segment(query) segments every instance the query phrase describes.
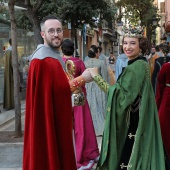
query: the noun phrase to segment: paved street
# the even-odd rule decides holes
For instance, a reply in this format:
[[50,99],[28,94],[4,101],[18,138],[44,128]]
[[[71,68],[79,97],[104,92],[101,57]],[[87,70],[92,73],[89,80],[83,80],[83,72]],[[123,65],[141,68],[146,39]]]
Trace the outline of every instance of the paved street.
[[[5,143],[7,142],[0,142],[0,170],[22,170],[22,162],[23,146],[23,142],[19,142],[24,140],[23,139],[23,137],[21,141],[21,139],[15,139],[16,142],[11,143],[11,142]],[[10,133],[15,130],[14,122],[14,118],[13,120],[12,119],[14,116],[14,110],[8,111],[4,111],[1,107],[2,113],[0,113],[0,138],[4,137],[3,136],[2,134]],[[22,113],[21,121],[22,123],[22,131],[24,128],[24,121],[25,117],[24,113],[25,109],[25,101],[22,101],[21,105]],[[8,121],[10,122],[6,124],[4,123],[3,122],[4,117],[4,113],[7,120],[11,120],[13,121]],[[100,137],[97,138],[98,142],[99,148],[101,147],[101,142],[102,138]],[[96,166],[96,164],[95,164],[92,170],[94,170]],[[15,140],[11,138],[12,141]],[[0,141],[3,141],[2,138]],[[3,127],[2,125],[3,124]]]
[[[15,128],[14,119],[15,112],[12,110],[7,111],[2,108],[2,106],[1,105],[0,122],[0,142],[0,170],[22,170],[22,160],[23,146],[23,142],[17,142],[23,140],[23,137],[22,140],[17,138],[14,139],[11,134],[13,134]],[[24,117],[25,107],[25,101],[21,101],[21,113],[22,131],[24,128],[24,121],[25,115]],[[9,142],[2,142],[4,136],[9,136],[8,139]],[[8,121],[8,123],[5,123],[5,121]],[[3,135],[6,134],[8,135]],[[11,142],[10,140],[11,138]]]
[[11,170],[20,170],[22,165],[22,155],[23,147],[23,143],[0,143],[0,170],[6,170],[6,168],[11,168]]

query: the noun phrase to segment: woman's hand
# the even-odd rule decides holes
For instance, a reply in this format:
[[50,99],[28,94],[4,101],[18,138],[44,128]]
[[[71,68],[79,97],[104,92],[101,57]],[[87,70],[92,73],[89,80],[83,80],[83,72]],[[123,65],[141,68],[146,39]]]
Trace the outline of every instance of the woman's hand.
[[94,77],[98,75],[99,73],[98,72],[98,68],[94,67],[95,68],[90,68],[89,70],[92,77]]
[[113,70],[108,66],[108,70],[109,76],[113,76],[114,74]]
[[86,69],[82,74],[82,76],[84,79],[86,83],[88,83],[92,81],[93,81],[93,77],[92,77],[90,72],[89,69]]
[[108,71],[110,79],[110,85],[114,85],[116,83],[116,79],[115,75],[113,71],[110,67],[108,67]]

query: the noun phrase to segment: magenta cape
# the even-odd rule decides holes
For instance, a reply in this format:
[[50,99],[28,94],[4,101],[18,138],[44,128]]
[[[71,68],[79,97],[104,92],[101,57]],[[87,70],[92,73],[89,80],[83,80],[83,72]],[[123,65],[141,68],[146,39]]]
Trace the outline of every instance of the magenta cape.
[[26,112],[25,123],[24,142],[23,165],[23,170],[76,170],[76,164],[74,151],[73,147],[72,132],[72,115],[71,96],[70,87],[67,78],[59,61],[53,58],[48,57],[42,60],[37,59],[32,60],[28,75],[27,93],[26,100]]

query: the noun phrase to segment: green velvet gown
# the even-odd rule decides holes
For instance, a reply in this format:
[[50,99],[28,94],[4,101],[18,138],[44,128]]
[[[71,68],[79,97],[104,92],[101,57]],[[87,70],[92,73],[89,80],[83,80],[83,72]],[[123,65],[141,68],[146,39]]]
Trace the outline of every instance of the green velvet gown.
[[101,89],[108,93],[108,98],[106,118],[105,128],[103,138],[100,158],[99,162],[97,166],[97,170],[117,170],[121,169],[126,170],[165,170],[165,164],[163,147],[161,134],[154,94],[153,91],[150,78],[150,73],[148,64],[143,57],[137,57],[136,59],[130,60],[127,67],[126,67],[115,85],[110,86],[99,76],[95,76],[94,79]]

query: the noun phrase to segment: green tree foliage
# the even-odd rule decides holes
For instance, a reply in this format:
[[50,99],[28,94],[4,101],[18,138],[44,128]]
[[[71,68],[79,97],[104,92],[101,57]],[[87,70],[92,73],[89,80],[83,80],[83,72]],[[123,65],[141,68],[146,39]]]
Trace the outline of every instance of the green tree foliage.
[[0,0],[0,18],[3,19],[9,19],[9,13],[7,9],[4,5],[4,4],[2,0]]
[[120,15],[124,15],[127,20],[131,23],[137,23],[140,19],[142,25],[147,26],[151,19],[152,21],[153,16],[157,15],[157,13],[158,9],[153,5],[153,0],[124,0],[120,0],[115,4],[119,7],[124,7],[125,10],[123,14]]
[[57,2],[60,7],[58,10],[58,14],[60,14],[61,18],[69,22],[74,22],[75,26],[77,27],[82,24],[81,20],[82,21],[91,25],[92,27],[94,24],[95,20],[97,20],[97,22],[102,22],[102,20],[107,20],[105,21],[111,22],[113,21],[115,16],[116,10],[115,6],[114,6],[108,2],[107,2],[104,0],[93,1],[89,0],[83,1],[85,0],[62,0],[64,1],[59,1]]
[[23,29],[25,29],[25,32],[29,31],[33,31],[34,33],[34,38],[36,43],[38,44],[43,43],[42,37],[40,35],[40,20],[45,16],[52,13],[50,6],[50,3],[54,8],[53,3],[54,5],[54,0],[17,0],[16,5],[26,8],[28,10],[18,11],[17,10],[16,16],[17,22],[17,26]]
[[83,1],[85,0],[63,0],[61,1],[57,1],[57,6],[59,7],[57,13],[60,17],[65,23],[71,23],[71,39],[76,41],[75,42],[76,47],[77,49],[76,30],[77,28],[82,29],[84,23],[88,24],[92,27],[96,27],[100,25],[98,24],[101,24],[103,20],[110,22],[113,22],[114,18],[115,20],[116,7],[111,4],[110,1],[102,0],[95,1],[89,0]]
[[57,15],[63,22],[70,22],[72,26],[72,36],[74,36],[74,32],[76,28],[81,28],[84,22],[85,22],[93,26],[96,24],[96,20],[99,24],[103,19],[107,21],[112,22],[115,16],[116,10],[115,6],[112,5],[104,0],[93,1],[89,0],[83,1],[85,0],[57,0],[59,1],[53,0],[19,0],[15,3],[23,7],[27,8],[27,11],[21,11],[17,12],[16,16],[17,20],[17,25],[22,28],[28,30],[33,30],[35,33],[35,27],[34,29],[35,22],[40,22],[40,21],[43,17],[48,15],[53,14]]
[[54,14],[58,16],[63,22],[64,23],[70,22],[72,26],[72,35],[74,38],[76,28],[82,28],[84,22],[91,25],[92,26],[96,26],[104,20],[111,22],[114,20],[116,9],[110,2],[111,1],[101,0],[96,1],[88,0],[36,0],[15,0],[17,6],[23,7],[27,9],[26,12],[24,9],[23,11],[19,10],[15,11],[16,21],[17,19],[17,27],[21,28],[25,30],[25,32],[29,31],[33,31],[34,33],[35,42],[37,42],[37,44],[42,43],[42,39],[39,33],[40,31],[39,23],[41,19],[45,16],[52,14]]
[[157,20],[158,22],[161,18],[159,14],[158,16],[158,8],[154,6],[153,2],[155,1],[153,0],[119,0],[116,4],[118,8],[119,8],[123,7],[125,10],[124,12],[120,14],[120,19],[123,15],[127,21],[131,24],[133,25],[138,24],[139,19],[141,21],[141,25],[146,27],[146,31],[147,37],[149,41],[149,49],[151,45],[151,43],[152,35],[155,30],[157,26],[153,26],[152,22],[153,18],[157,18]]

